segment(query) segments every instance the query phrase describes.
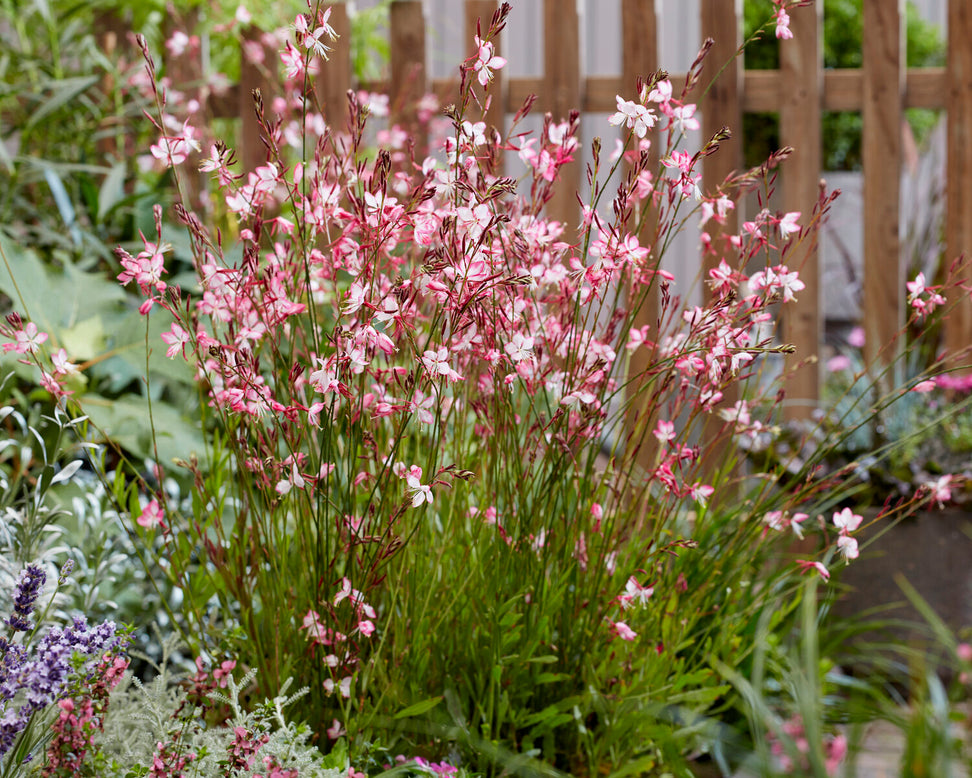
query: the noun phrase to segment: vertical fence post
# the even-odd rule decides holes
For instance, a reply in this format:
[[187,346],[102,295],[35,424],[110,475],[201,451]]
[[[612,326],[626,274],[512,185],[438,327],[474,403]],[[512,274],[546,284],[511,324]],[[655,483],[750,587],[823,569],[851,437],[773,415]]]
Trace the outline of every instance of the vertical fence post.
[[240,147],[238,151],[238,157],[245,171],[251,171],[265,163],[267,150],[262,138],[263,132],[257,119],[254,92],[259,89],[265,112],[270,112],[278,59],[278,53],[267,45],[259,28],[250,25],[243,33],[244,39],[251,42],[254,51],[258,48],[263,50],[262,62],[258,56],[254,61],[247,53],[247,47],[241,47],[241,68],[238,92],[238,115],[241,121]]
[[336,130],[343,129],[344,120],[347,114],[347,92],[352,86],[352,74],[350,36],[350,22],[346,2],[332,5],[329,23],[339,38],[333,46],[327,62],[321,64],[321,70],[317,77],[317,94],[325,120],[329,126]]
[[[706,194],[713,194],[732,172],[741,170],[743,163],[741,138],[742,122],[742,60],[736,54],[742,43],[742,0],[701,0],[701,30],[703,38],[713,38],[714,44],[707,57],[702,73],[702,89],[712,83],[702,101],[702,141],[706,142],[724,127],[728,127],[734,136],[727,142],[723,142],[717,152],[705,158],[702,173],[703,189]],[[725,461],[724,453],[732,443],[724,436],[720,436],[723,422],[716,414],[709,414],[700,433],[700,445],[704,453],[700,460],[703,475],[711,463]],[[717,252],[704,255],[701,269],[703,280],[708,279],[709,270],[717,267],[724,255],[720,248],[726,244],[714,233],[712,244]],[[738,219],[736,211],[732,210],[727,215],[720,233],[729,234],[737,232]],[[738,399],[738,389],[732,383],[723,394],[722,405],[730,408]],[[706,286],[704,294],[712,294]]]
[[[946,108],[947,122],[946,261],[950,262],[963,254],[967,263],[972,263],[972,135],[972,49],[968,43],[972,38],[972,7],[963,0],[950,0],[948,7],[948,35]],[[950,354],[955,354],[972,344],[972,301],[967,293],[963,295],[945,323],[945,344]],[[966,263],[960,278],[968,285],[971,275]],[[971,361],[967,353],[961,360],[953,360],[953,363],[967,365]]]
[[[715,79],[702,101],[702,141],[707,141],[724,127],[728,127],[733,136],[728,142],[723,142],[718,152],[706,158],[703,164],[703,189],[708,194],[714,193],[732,171],[741,171],[743,162],[741,137],[742,125],[742,60],[735,55],[742,42],[741,0],[701,0],[701,29],[703,38],[711,38],[715,41],[703,68],[701,88],[705,88]],[[727,234],[737,232],[737,215],[734,209],[728,213],[723,231]],[[703,277],[708,279],[708,270],[718,266],[721,256],[706,255],[703,262]]]
[[[822,3],[790,11],[795,35],[792,40],[781,41],[780,52],[784,100],[781,109],[781,141],[794,149],[793,156],[784,164],[782,175],[784,208],[803,210],[801,224],[808,225],[811,215],[810,210],[818,195],[822,155],[821,113],[822,97]],[[800,276],[805,285],[796,302],[784,306],[782,313],[782,338],[796,348],[795,354],[787,359],[788,367],[817,356],[823,337],[823,322],[821,314],[821,290],[818,252],[815,248],[807,254],[800,270]],[[791,401],[784,408],[788,419],[808,419],[820,399],[820,366],[815,360],[797,369],[788,383],[787,395]],[[800,257],[789,257],[788,261],[791,271]]]
[[[203,88],[204,78],[201,46],[197,36],[199,15],[198,10],[190,10],[183,17],[169,16],[163,27],[163,33],[166,39],[177,31],[183,31],[190,36],[191,41],[182,53],[177,55],[167,50],[163,55],[166,74],[171,81],[171,88],[183,94],[182,105],[195,100],[200,106],[200,112],[206,112],[206,106],[203,97]],[[187,201],[184,205],[190,209],[199,207],[206,188],[205,179],[195,164],[184,165],[180,173],[183,194]],[[194,123],[205,123],[205,119],[197,115],[194,119]]]
[[[622,30],[622,98],[637,100],[635,92],[638,77],[646,78],[658,68],[658,10],[654,0],[622,0],[621,10]],[[629,407],[626,423],[629,445],[636,446],[635,460],[645,471],[653,466],[657,447],[655,439],[650,433],[655,420],[643,414],[642,402],[635,402]],[[644,304],[632,325],[637,328],[648,326],[653,334],[651,340],[658,341],[659,299],[657,283],[653,283]],[[643,247],[652,247],[648,262],[659,262],[660,258],[653,243],[656,237],[657,215],[650,197],[641,204],[645,210],[638,240]],[[633,352],[628,368],[630,375],[641,375],[649,365],[650,352],[646,347]],[[659,157],[658,151],[659,133],[655,130],[648,136],[651,140],[649,170],[657,174]],[[629,302],[638,292],[630,281],[628,292]],[[650,403],[645,403],[644,411],[650,410]]]
[[882,360],[886,366],[893,362],[895,353],[889,346],[904,324],[904,278],[900,255],[899,216],[904,78],[903,59],[903,0],[869,0],[863,4],[863,129],[864,275],[863,315],[866,341],[865,354],[869,363],[875,363],[883,348]]
[[[481,32],[485,36],[489,28],[494,13],[499,7],[499,0],[465,0],[465,35],[470,56],[476,56],[475,38],[478,21],[481,28]],[[505,126],[505,100],[506,68],[493,72],[493,78],[489,85],[490,105],[483,118],[489,128],[495,128],[503,135]],[[476,82],[473,88],[481,101],[485,99],[485,90]],[[499,36],[493,40],[496,55],[501,55],[501,42]]]
[[394,0],[390,7],[390,99],[393,119],[415,139],[415,154],[420,161],[425,155],[427,140],[421,133],[415,108],[417,102],[427,90],[425,27],[424,11],[421,0]]
[[[566,120],[571,110],[581,109],[579,18],[575,0],[544,0],[543,9],[544,59],[543,91],[538,101],[542,110],[551,113],[555,123]],[[576,197],[581,181],[581,163],[576,159],[561,168],[554,195],[547,207],[549,217],[565,224],[566,230],[565,238],[569,242],[580,218]],[[581,157],[580,143],[574,157]]]
[[[96,12],[94,27],[98,31],[97,38],[98,46],[110,62],[115,63],[123,56],[127,59],[133,53],[140,58],[142,53],[132,48],[127,37],[131,25],[119,16],[120,11],[103,10]],[[119,159],[133,161],[136,155],[133,135],[115,112],[111,119],[110,133],[101,134],[96,146],[102,157],[99,162],[113,164]],[[108,101],[117,92],[116,70],[107,70],[103,76],[101,87]],[[130,189],[128,181],[125,189]],[[103,131],[110,128],[102,126]]]

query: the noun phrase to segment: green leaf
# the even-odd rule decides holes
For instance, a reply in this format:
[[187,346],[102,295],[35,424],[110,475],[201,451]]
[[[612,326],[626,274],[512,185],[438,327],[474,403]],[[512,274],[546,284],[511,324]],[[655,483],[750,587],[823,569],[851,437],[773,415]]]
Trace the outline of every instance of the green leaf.
[[152,412],[157,440],[152,440],[146,399],[136,396],[112,400],[95,394],[89,394],[79,399],[84,411],[89,417],[93,426],[128,451],[143,457],[155,458],[157,449],[160,464],[167,465],[175,459],[187,459],[194,454],[204,459],[205,445],[199,423],[186,418],[173,406],[162,403],[153,403]]
[[414,704],[404,709],[395,715],[394,720],[421,715],[435,707],[443,700],[443,696],[437,696]]
[[533,682],[538,685],[557,682],[569,679],[571,676],[565,673],[554,673],[546,672],[540,674]]
[[107,214],[111,212],[117,205],[125,200],[125,192],[124,187],[126,172],[126,165],[121,162],[112,167],[110,171],[103,181],[98,194],[97,213],[98,223],[103,222]]
[[99,76],[93,75],[62,79],[51,83],[54,88],[54,94],[37,108],[32,114],[26,123],[23,131],[25,135],[49,115],[70,103],[79,95],[94,85],[99,81]]
[[551,664],[558,662],[558,657],[554,655],[546,655],[530,658],[526,663]]

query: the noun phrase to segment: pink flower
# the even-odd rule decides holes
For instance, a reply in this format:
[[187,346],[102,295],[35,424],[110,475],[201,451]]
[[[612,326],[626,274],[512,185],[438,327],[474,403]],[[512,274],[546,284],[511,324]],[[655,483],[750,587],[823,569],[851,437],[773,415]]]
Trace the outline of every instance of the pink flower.
[[667,444],[675,438],[674,422],[663,420],[659,420],[656,428],[653,432],[654,436],[663,444]]
[[789,28],[790,18],[783,8],[779,8],[775,15],[776,29],[775,34],[778,39],[788,40],[793,38],[793,33]]
[[140,516],[136,519],[136,523],[142,527],[147,529],[159,526],[164,526],[164,512],[160,507],[157,499],[152,499],[142,510]]
[[779,222],[778,227],[782,240],[787,240],[790,235],[795,232],[799,232],[800,226],[796,223],[802,213],[799,212],[791,212],[785,214]]
[[695,483],[690,489],[690,493],[693,499],[703,507],[707,506],[707,500],[715,490],[712,486],[699,483]]
[[853,532],[859,527],[863,519],[861,515],[854,514],[850,508],[844,508],[842,511],[833,513],[833,523],[842,534]]
[[482,41],[477,34],[474,39],[478,50],[477,57],[472,69],[477,73],[477,79],[484,88],[493,77],[492,69],[502,69],[507,63],[506,59],[495,54],[495,47],[493,43],[489,41]]
[[847,560],[855,559],[859,556],[858,541],[849,535],[841,534],[837,540],[837,546]]
[[14,342],[3,344],[3,351],[8,353],[12,351],[23,354],[27,353],[34,354],[38,352],[40,345],[44,343],[48,338],[48,334],[43,332],[39,332],[37,326],[32,322],[28,322],[23,329],[14,333]]
[[425,501],[432,505],[433,497],[431,487],[421,483],[422,468],[413,464],[405,478],[408,489],[412,492],[412,507],[420,507]]
[[630,101],[625,101],[620,95],[616,95],[617,107],[618,111],[608,119],[609,123],[615,126],[619,126],[623,124],[632,131],[639,138],[644,138],[648,130],[655,124],[655,117],[651,110],[637,103]]
[[932,481],[926,482],[923,486],[928,492],[933,501],[937,501],[940,507],[944,507],[944,503],[950,501],[952,497],[951,492],[951,487],[953,480],[953,475],[946,474]]
[[800,567],[803,572],[808,572],[811,570],[815,570],[825,581],[829,580],[830,574],[826,567],[821,562],[812,560],[796,560],[796,564]]
[[637,635],[624,621],[612,622],[612,628],[621,639],[627,641],[634,641],[637,637]]
[[839,354],[829,359],[826,364],[826,367],[829,372],[840,372],[845,371],[851,368],[851,361],[849,357],[843,354]]
[[169,332],[161,334],[160,338],[170,346],[165,353],[168,358],[172,358],[181,351],[183,357],[185,358],[185,346],[191,342],[189,334],[177,323],[173,322]]
[[642,586],[635,576],[630,576],[625,587],[625,592],[617,598],[622,609],[626,609],[634,605],[645,606],[653,593],[653,587],[647,586]]
[[331,740],[336,740],[346,734],[346,731],[339,720],[333,718],[332,722],[332,726],[327,729],[326,733]]

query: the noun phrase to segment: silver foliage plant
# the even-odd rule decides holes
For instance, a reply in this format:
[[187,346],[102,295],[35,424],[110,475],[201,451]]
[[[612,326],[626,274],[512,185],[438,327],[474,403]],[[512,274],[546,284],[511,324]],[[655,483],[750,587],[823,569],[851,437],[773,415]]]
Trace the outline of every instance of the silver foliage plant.
[[[225,674],[225,690],[209,692],[210,701],[229,710],[229,718],[218,724],[207,723],[204,707],[193,705],[184,678],[173,673],[168,666],[174,643],[165,641],[162,660],[155,668],[158,674],[150,683],[143,683],[129,673],[111,696],[103,731],[94,739],[105,758],[98,773],[106,778],[120,778],[152,767],[161,747],[172,746],[167,755],[175,761],[192,755],[180,769],[187,778],[233,774],[241,778],[264,778],[294,776],[301,778],[343,778],[349,774],[346,756],[339,750],[325,757],[309,740],[311,728],[287,720],[286,709],[307,692],[306,687],[288,694],[290,683],[285,684],[278,696],[259,705],[244,705],[240,695],[252,684],[256,671],[250,670],[237,681],[231,672]],[[231,764],[236,754],[246,765],[234,769]],[[253,750],[240,746],[241,742],[257,744]]]

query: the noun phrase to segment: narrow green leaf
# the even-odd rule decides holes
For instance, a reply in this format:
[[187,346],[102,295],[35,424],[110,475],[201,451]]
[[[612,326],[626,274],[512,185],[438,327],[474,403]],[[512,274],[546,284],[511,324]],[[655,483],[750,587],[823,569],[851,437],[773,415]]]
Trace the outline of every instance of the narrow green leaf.
[[30,117],[24,127],[24,134],[28,133],[49,115],[68,104],[82,93],[98,82],[99,76],[89,76],[64,79],[58,82],[54,94],[37,108]]
[[412,705],[404,709],[395,715],[394,719],[401,719],[420,715],[425,713],[438,705],[443,700],[443,696],[437,696]]

